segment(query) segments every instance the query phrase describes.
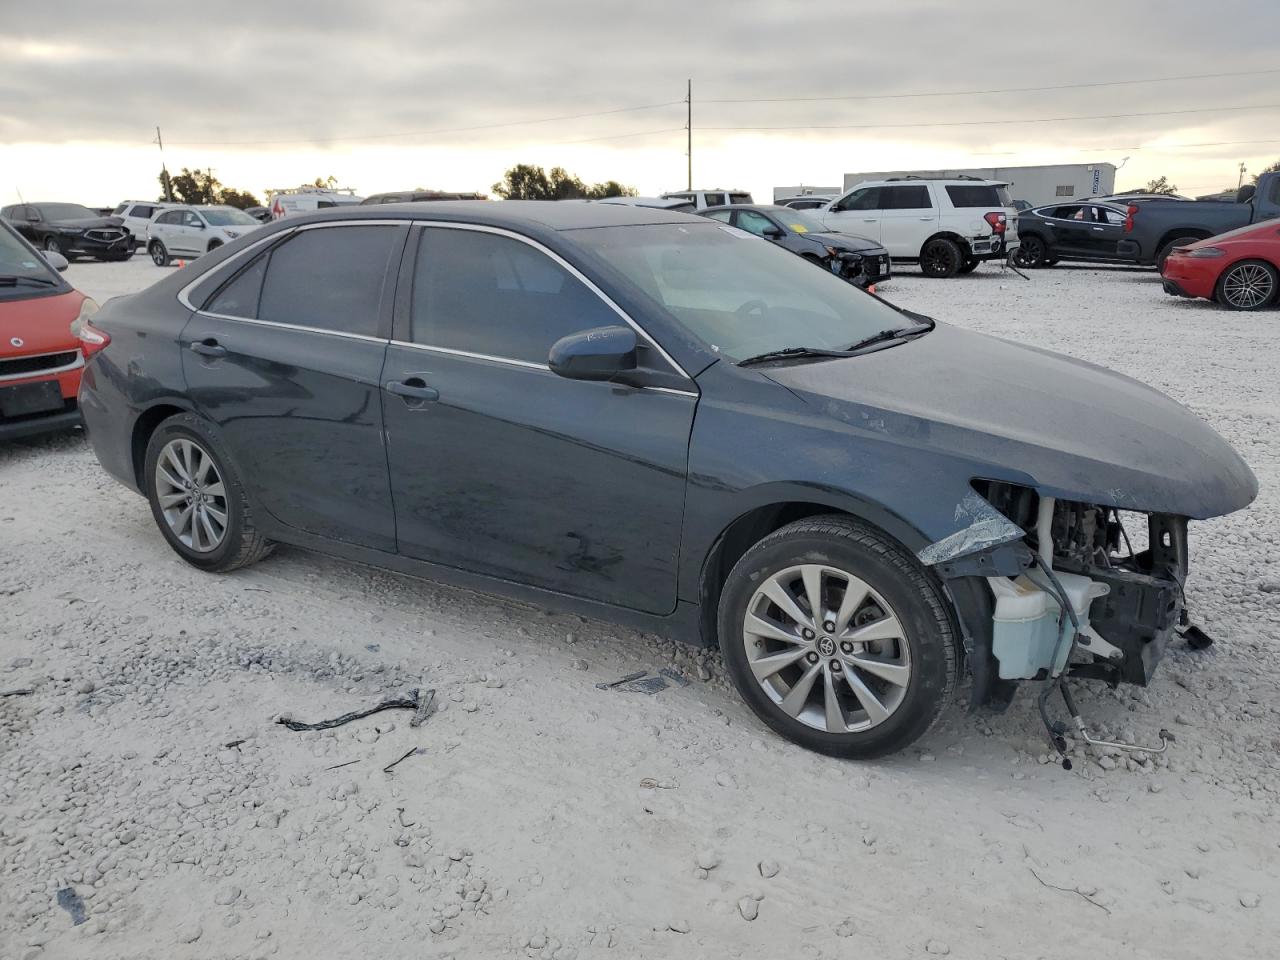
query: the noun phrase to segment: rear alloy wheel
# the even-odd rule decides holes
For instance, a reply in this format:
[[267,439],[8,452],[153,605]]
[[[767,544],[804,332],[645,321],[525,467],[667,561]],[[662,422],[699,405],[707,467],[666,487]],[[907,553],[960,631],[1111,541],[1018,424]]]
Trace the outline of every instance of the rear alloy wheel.
[[1026,269],[1039,267],[1046,264],[1047,249],[1045,244],[1040,238],[1033,235],[1029,235],[1020,238],[1020,245],[1014,255],[1014,265]]
[[158,240],[152,240],[148,247],[148,251],[154,264],[159,267],[163,267],[168,265],[170,261],[169,253],[162,242]]
[[1237,263],[1224,272],[1217,285],[1216,296],[1220,303],[1232,309],[1246,311],[1261,309],[1275,298],[1278,285],[1277,269],[1266,262],[1253,260]]
[[964,261],[964,257],[958,244],[946,238],[939,238],[928,241],[921,252],[921,269],[925,276],[940,278],[950,278],[957,275]]
[[877,531],[849,517],[831,516],[799,521],[771,534],[746,553],[727,579],[719,614],[720,644],[735,685],[753,711],[778,733],[811,750],[844,757],[870,758],[901,750],[928,730],[949,700],[958,668],[953,630],[940,593],[913,557]]
[[144,461],[144,483],[155,521],[172,548],[189,563],[203,570],[223,572],[253,563],[270,553],[273,545],[257,531],[245,491],[209,425],[193,414],[179,414],[164,421],[150,438]]

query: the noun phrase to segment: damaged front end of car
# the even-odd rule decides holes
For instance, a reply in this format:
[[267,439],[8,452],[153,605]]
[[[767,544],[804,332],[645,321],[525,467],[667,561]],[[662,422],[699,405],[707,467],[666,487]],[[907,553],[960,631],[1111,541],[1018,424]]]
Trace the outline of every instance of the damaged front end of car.
[[1186,517],[1158,513],[1146,514],[1146,530],[1134,535],[1143,548],[1136,550],[1117,508],[1042,497],[1033,489],[999,481],[975,481],[971,503],[975,522],[958,535],[924,549],[920,556],[947,584],[971,647],[968,652],[975,682],[974,705],[1006,705],[1020,680],[1047,680],[1064,673],[1070,676],[1146,685],[1175,630],[1185,623],[1184,588],[1188,567]]

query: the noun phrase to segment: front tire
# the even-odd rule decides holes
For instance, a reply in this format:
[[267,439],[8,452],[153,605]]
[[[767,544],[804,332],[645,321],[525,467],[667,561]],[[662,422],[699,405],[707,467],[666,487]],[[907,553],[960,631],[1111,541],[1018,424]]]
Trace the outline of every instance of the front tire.
[[57,253],[61,255],[69,261],[71,258],[65,251],[62,243],[55,236],[49,236],[44,239],[43,247],[46,252]]
[[1234,264],[1223,273],[1216,286],[1215,297],[1219,303],[1233,310],[1248,311],[1261,309],[1274,300],[1280,285],[1280,278],[1275,267],[1265,261],[1247,260]]
[[927,242],[922,250],[920,261],[922,271],[925,276],[937,278],[951,278],[958,274],[965,259],[959,245],[950,239],[936,238]]
[[242,484],[218,438],[206,422],[192,414],[183,413],[164,420],[150,437],[144,460],[144,484],[157,526],[174,551],[191,565],[210,572],[225,572],[251,564],[268,555],[275,546],[256,529],[252,508]]
[[149,242],[148,251],[154,264],[159,267],[166,267],[170,262],[170,256],[164,244],[158,240],[153,240]]
[[750,548],[730,572],[721,597],[718,620],[719,640],[731,678],[752,711],[779,734],[808,749],[844,758],[871,759],[901,750],[919,738],[935,723],[952,697],[958,670],[956,632],[939,588],[911,554],[877,530],[851,517],[832,515],[801,520],[780,529]]
[[962,275],[966,275],[975,271],[980,265],[982,261],[975,258],[969,258],[964,261],[958,272]]

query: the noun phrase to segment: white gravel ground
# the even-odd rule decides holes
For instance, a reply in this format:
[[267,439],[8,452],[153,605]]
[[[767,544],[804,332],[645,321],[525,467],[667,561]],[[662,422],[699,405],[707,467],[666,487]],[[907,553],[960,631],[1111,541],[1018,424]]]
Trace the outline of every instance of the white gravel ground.
[[[1152,742],[1164,726],[1178,742],[1154,762],[1084,757],[1069,774],[1052,763],[1028,692],[1004,716],[969,715],[960,701],[932,734],[903,756],[872,764],[841,763],[795,749],[762,728],[725,684],[718,657],[641,635],[289,549],[232,576],[207,576],[180,562],[155,530],[145,502],[106,477],[78,435],[0,446],[0,691],[33,687],[33,694],[0,697],[0,959],[14,958],[584,958],[603,957],[879,958],[1274,957],[1280,929],[1280,666],[1280,313],[1244,317],[1164,296],[1150,271],[1058,268],[1022,278],[990,268],[947,283],[904,274],[883,289],[891,300],[963,325],[1067,352],[1147,380],[1195,409],[1240,449],[1259,476],[1263,493],[1248,512],[1193,526],[1192,611],[1220,643],[1203,654],[1175,645],[1150,689],[1093,690],[1080,699],[1097,729]],[[325,733],[291,734],[272,717],[328,718],[419,686],[437,688],[441,711],[413,730],[406,712],[389,712]],[[99,298],[140,288],[159,272],[143,258],[123,265],[73,265],[69,279]],[[652,696],[595,684],[671,664],[694,680]],[[75,926],[57,891],[70,887],[89,919]],[[417,747],[391,774],[381,768]]]

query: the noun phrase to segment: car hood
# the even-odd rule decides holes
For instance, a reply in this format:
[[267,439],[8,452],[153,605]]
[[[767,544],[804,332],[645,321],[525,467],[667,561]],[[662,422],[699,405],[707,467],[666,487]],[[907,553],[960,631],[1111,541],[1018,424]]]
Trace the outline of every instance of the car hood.
[[884,248],[881,244],[871,239],[854,234],[847,233],[829,232],[818,233],[811,232],[803,234],[805,238],[843,250],[862,253],[873,252],[883,252]]
[[1142,512],[1172,513],[1199,519],[1225,514],[1246,506],[1257,495],[1257,482],[1251,470],[1228,443],[1194,413],[1153,388],[1105,368],[1040,349],[938,323],[935,331],[901,345],[858,357],[767,368],[766,375],[832,417],[890,440],[973,462],[976,476],[998,479],[1022,478],[1045,495]]

